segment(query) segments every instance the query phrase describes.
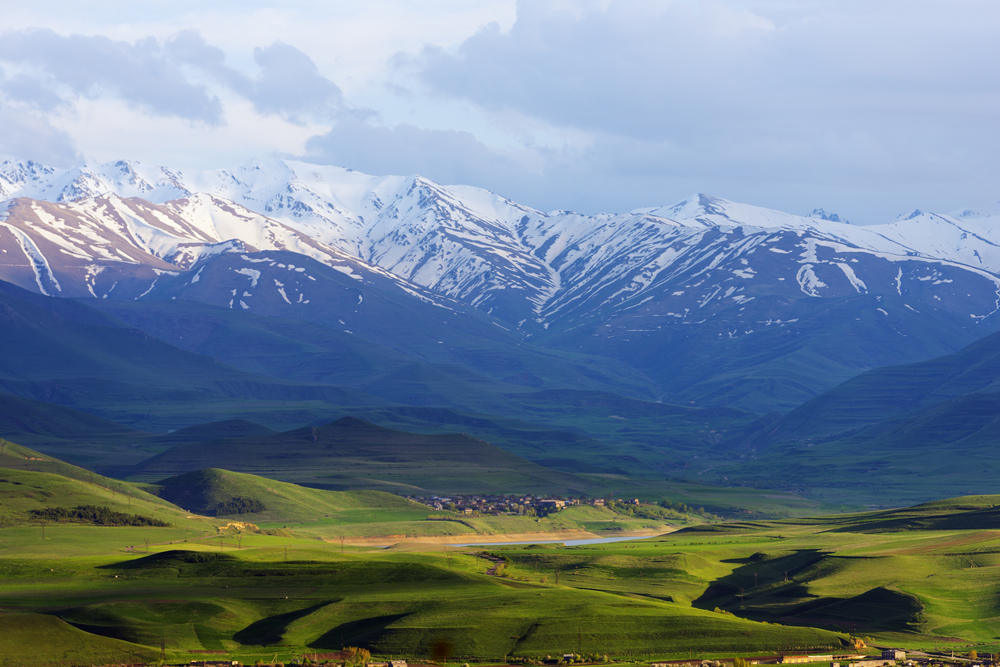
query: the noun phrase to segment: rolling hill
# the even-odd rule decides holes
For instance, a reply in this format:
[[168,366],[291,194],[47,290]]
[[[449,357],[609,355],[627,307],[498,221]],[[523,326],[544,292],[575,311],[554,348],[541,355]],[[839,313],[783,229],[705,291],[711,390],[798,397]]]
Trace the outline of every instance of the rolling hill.
[[425,519],[432,511],[426,506],[381,491],[334,491],[315,489],[248,474],[218,469],[205,469],[164,479],[152,487],[160,497],[189,511],[211,516],[225,516],[253,522],[314,522],[326,519],[339,519],[343,514],[356,511],[389,510],[396,514],[409,514],[413,520]]
[[464,434],[422,435],[382,428],[355,418],[346,417],[324,426],[304,428],[272,435],[228,439],[178,445],[136,466],[131,478],[149,480],[211,468],[219,468],[258,475],[318,488],[346,491],[356,484],[362,487],[409,493],[428,491],[446,493],[555,491],[584,493],[588,483],[569,474],[547,469],[513,455],[486,442]]

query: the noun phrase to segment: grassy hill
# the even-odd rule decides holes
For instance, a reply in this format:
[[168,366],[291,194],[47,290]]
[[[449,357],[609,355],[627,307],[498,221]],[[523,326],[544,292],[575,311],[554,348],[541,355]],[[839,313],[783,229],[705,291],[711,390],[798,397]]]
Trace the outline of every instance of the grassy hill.
[[[426,506],[380,491],[349,491],[343,492],[314,489],[248,474],[216,469],[206,469],[168,478],[155,485],[160,497],[187,510],[201,514],[232,517],[256,523],[267,522],[283,522],[350,521],[357,512],[369,518],[376,510],[381,520],[422,520],[434,512]],[[247,501],[239,512],[226,510],[240,509],[240,500]]]
[[[677,655],[757,652],[778,647],[827,649],[840,645],[840,635],[829,631],[764,624],[652,598],[540,582],[542,574],[522,582],[486,576],[486,562],[472,554],[408,553],[335,553],[298,546],[286,561],[273,549],[223,553],[174,549],[128,560],[64,564],[49,577],[50,585],[91,590],[97,580],[117,577],[117,584],[78,602],[70,600],[49,613],[91,634],[155,646],[161,639],[179,658],[196,657],[191,651],[218,651],[248,663],[263,658],[339,650],[342,644],[368,646],[376,655],[426,658],[435,642],[448,641],[457,659],[496,659],[503,655],[539,658],[568,651],[617,655]],[[42,602],[30,593],[29,579],[50,565],[45,560],[21,565],[9,587],[20,599],[2,598],[3,602],[27,610]],[[156,596],[170,590],[169,600]]]
[[70,440],[74,441],[119,439],[145,435],[139,431],[102,418],[48,403],[6,394],[0,394],[0,437],[9,439],[14,438],[29,446],[32,439],[44,442]]
[[52,615],[35,613],[0,615],[0,667],[48,667],[54,665],[132,663],[149,663],[159,658],[159,651],[149,646],[143,646],[86,632]]
[[146,481],[208,468],[221,468],[260,475],[325,489],[346,490],[356,484],[363,487],[403,492],[438,491],[450,493],[477,492],[528,492],[539,490],[584,493],[588,483],[571,475],[550,470],[515,456],[486,442],[463,434],[421,435],[382,428],[357,419],[347,417],[322,427],[310,427],[277,434],[178,445],[135,467],[133,475]]
[[[146,554],[64,559],[46,557],[0,561],[5,587],[0,594],[0,608],[20,614],[38,613],[43,607],[59,632],[86,632],[79,645],[92,646],[98,637],[154,648],[162,641],[178,660],[196,659],[207,650],[244,663],[340,650],[341,643],[369,648],[376,656],[426,659],[435,644],[448,642],[455,660],[495,660],[505,655],[526,658],[571,652],[612,656],[619,659],[720,658],[741,655],[842,652],[850,628],[873,643],[911,648],[995,651],[1000,621],[1000,532],[985,517],[1000,507],[1000,495],[949,499],[898,510],[775,521],[738,522],[693,527],[649,540],[582,546],[548,544],[490,547],[487,561],[479,549],[418,550],[394,548],[367,551],[320,543],[307,535],[246,534],[241,546],[198,543],[163,545]],[[52,635],[53,647],[69,648],[76,635]],[[11,637],[27,636],[33,625],[13,625]],[[225,471],[206,471],[217,487]],[[600,511],[578,507],[592,521]],[[500,560],[499,577],[485,573]],[[257,484],[234,475],[231,484]],[[329,494],[349,504],[348,494]]]
[[720,461],[704,479],[710,482],[734,482],[751,486],[791,490],[820,500],[861,502],[871,506],[888,506],[921,502],[932,498],[981,493],[992,489],[1000,468],[994,454],[994,444],[1000,436],[1000,334],[991,335],[954,354],[912,365],[875,369],[852,379],[807,402],[747,439],[741,461]]
[[782,418],[760,443],[764,446],[790,440],[819,439],[847,433],[899,415],[954,399],[973,392],[988,393],[1000,391],[1000,334],[993,334],[969,345],[956,353],[913,364],[878,368],[857,376],[803,404]]
[[165,505],[169,504],[148,493],[139,485],[106,477],[20,445],[0,439],[0,468],[12,471],[26,471],[36,473],[42,473],[87,483],[114,493],[143,499],[154,504]]
[[136,424],[152,411],[186,411],[189,426],[192,416],[212,404],[231,402],[235,399],[281,402],[327,401],[337,405],[380,405],[386,402],[356,390],[325,384],[286,381],[245,372],[214,359],[178,349],[138,329],[116,322],[96,311],[87,313],[88,306],[78,305],[68,309],[57,299],[34,295],[7,284],[0,291],[0,328],[4,333],[4,344],[0,349],[0,391],[81,410],[120,422]]
[[[728,406],[763,414],[771,412],[784,413],[868,369],[937,357],[956,351],[997,327],[994,321],[979,326],[946,309],[924,308],[921,315],[904,306],[906,299],[893,289],[883,293],[856,294],[839,298],[814,299],[801,293],[796,296],[750,292],[755,298],[756,325],[752,327],[734,312],[714,312],[712,327],[697,334],[686,327],[658,326],[659,317],[649,315],[674,308],[660,304],[616,313],[564,330],[555,326],[536,340],[547,346],[605,356],[640,369],[658,385],[660,400],[681,404]],[[796,319],[775,327],[763,324],[769,321],[787,319],[789,301],[796,301]],[[878,310],[881,306],[894,313],[889,321]]]

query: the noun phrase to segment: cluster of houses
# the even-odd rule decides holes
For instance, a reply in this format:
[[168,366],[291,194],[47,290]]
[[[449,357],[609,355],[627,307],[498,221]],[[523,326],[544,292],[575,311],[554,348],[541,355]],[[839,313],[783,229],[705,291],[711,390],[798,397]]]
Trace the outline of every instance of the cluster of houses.
[[[466,514],[515,515],[538,515],[560,510],[568,506],[586,504],[601,507],[605,506],[605,499],[587,499],[581,498],[536,496],[528,494],[522,495],[504,495],[456,495],[448,497],[432,496],[407,496],[407,498],[424,504],[438,510],[451,510]],[[623,504],[638,505],[639,499],[620,500]]]
[[[833,654],[815,655],[808,654],[759,656],[746,658],[746,663],[751,665],[829,663],[833,667],[883,667],[903,662],[911,666],[913,662],[906,662],[906,655],[904,651],[896,649],[885,649],[879,658],[864,654],[847,654],[837,655]],[[682,665],[699,665],[699,667],[723,667],[723,663],[719,661],[701,661],[700,663],[681,660],[654,662],[651,667],[682,667]]]

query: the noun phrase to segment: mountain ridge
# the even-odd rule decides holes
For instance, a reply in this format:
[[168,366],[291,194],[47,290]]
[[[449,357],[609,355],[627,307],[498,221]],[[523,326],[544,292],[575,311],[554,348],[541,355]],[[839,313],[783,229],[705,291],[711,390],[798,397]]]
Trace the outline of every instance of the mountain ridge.
[[[6,209],[0,216],[0,278],[43,293],[123,300],[191,298],[209,282],[217,282],[211,304],[256,309],[257,292],[266,289],[281,307],[308,305],[311,276],[285,272],[296,286],[263,266],[267,251],[297,253],[343,273],[359,285],[389,285],[401,298],[421,300],[447,311],[480,312],[484,326],[501,328],[511,340],[616,359],[648,375],[666,400],[725,401],[759,412],[784,411],[856,373],[875,366],[916,361],[951,352],[1000,328],[1000,232],[993,234],[993,219],[917,213],[905,220],[864,228],[827,216],[798,216],[698,193],[674,205],[590,216],[563,210],[544,213],[476,187],[439,185],[419,176],[371,176],[343,168],[277,160],[229,170],[190,172],[124,161],[61,170],[10,161],[0,164],[0,196]],[[829,339],[805,345],[806,372],[792,380],[757,353],[776,329],[811,341],[818,331],[802,322],[832,307],[841,337],[863,340],[868,348],[854,359],[842,352],[843,343]],[[760,377],[734,392],[708,387],[688,392],[673,380],[678,371],[661,360],[665,349],[700,357],[710,348],[743,380]],[[687,377],[697,369],[684,360],[680,375]],[[245,277],[245,284],[230,284],[235,273]],[[301,262],[279,261],[299,271]]]

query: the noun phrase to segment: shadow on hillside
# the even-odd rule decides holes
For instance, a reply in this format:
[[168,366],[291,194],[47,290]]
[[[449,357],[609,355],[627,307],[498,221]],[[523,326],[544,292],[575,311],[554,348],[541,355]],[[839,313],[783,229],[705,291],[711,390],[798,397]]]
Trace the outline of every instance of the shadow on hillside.
[[810,549],[773,557],[764,553],[756,553],[748,557],[723,561],[740,564],[732,573],[711,583],[702,595],[691,604],[696,607],[708,610],[718,610],[754,620],[794,625],[829,625],[841,630],[849,628],[854,624],[862,631],[913,631],[923,610],[919,600],[907,594],[884,587],[877,587],[850,598],[820,597],[811,592],[809,584],[837,572],[848,558]]
[[339,650],[344,646],[350,645],[365,648],[370,647],[386,628],[393,623],[407,616],[409,614],[396,614],[373,617],[344,623],[328,631],[309,645],[312,649]]
[[264,646],[277,644],[282,641],[289,625],[298,619],[303,618],[329,605],[340,601],[341,599],[329,600],[298,610],[268,617],[259,620],[234,634],[232,638],[244,645],[251,645]]

